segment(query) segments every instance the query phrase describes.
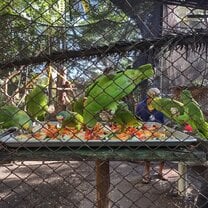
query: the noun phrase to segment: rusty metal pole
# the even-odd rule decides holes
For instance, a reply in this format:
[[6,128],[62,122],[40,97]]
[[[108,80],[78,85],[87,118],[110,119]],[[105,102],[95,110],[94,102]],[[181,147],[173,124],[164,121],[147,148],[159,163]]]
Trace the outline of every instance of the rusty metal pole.
[[109,206],[109,198],[108,193],[109,195],[110,181],[110,176],[109,165],[109,161],[97,160],[96,161],[96,179],[97,197],[97,208],[108,208]]

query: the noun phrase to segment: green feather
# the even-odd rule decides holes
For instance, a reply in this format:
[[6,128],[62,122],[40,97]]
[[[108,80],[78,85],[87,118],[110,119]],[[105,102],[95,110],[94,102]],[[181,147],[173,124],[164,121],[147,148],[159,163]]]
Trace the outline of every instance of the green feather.
[[58,113],[56,117],[58,121],[61,116],[63,119],[61,124],[61,128],[70,127],[74,127],[78,130],[80,130],[82,128],[83,124],[83,119],[82,115],[78,114],[80,113],[69,111],[62,111]]
[[152,102],[151,104],[153,107],[155,109],[161,112],[168,118],[171,120],[172,120],[178,124],[183,125],[184,123],[185,122],[181,120],[177,117],[180,115],[184,114],[184,107],[183,103],[180,102],[176,100],[171,98],[167,98],[155,97]]
[[[188,90],[183,90],[181,94],[181,101],[182,101],[184,105],[185,113],[184,113],[186,117],[186,122],[191,125],[194,130],[202,137],[208,139],[208,124],[202,111],[199,104],[197,102],[192,96],[191,92]],[[183,114],[182,116],[184,116]]]
[[112,74],[108,75],[102,74],[104,75],[102,75],[99,77],[92,83],[86,88],[85,93],[86,98],[92,90],[93,90],[95,86],[97,87],[101,87],[107,82],[111,81],[111,80],[116,76]]
[[83,115],[84,106],[85,96],[82,96],[80,97],[75,101],[72,103],[72,111],[75,112],[80,113],[78,114]]
[[129,127],[138,127],[142,126],[142,123],[138,121],[138,120],[134,115],[128,108],[127,104],[123,102],[119,102],[117,109],[114,115],[113,116],[112,121],[117,124],[121,125],[121,131],[122,131]]
[[45,94],[44,89],[45,91],[46,87],[39,85],[36,86],[36,87],[32,89],[30,93],[27,95],[25,100],[26,102],[26,108],[27,112],[33,120],[37,120],[36,119],[40,120],[44,120],[45,117],[48,109],[48,96]]
[[92,128],[96,123],[99,117],[99,113],[103,110],[111,110],[114,105],[113,103],[117,103],[119,101],[124,97],[131,93],[140,82],[153,76],[154,72],[152,65],[147,64],[134,69],[129,69],[113,74],[115,75],[107,76],[103,75],[103,77],[94,82],[96,83],[91,85],[90,89],[87,92],[87,99],[85,105],[83,116],[84,118],[84,122],[88,127]]
[[4,128],[17,127],[21,129],[28,130],[32,128],[32,121],[28,114],[22,110],[14,106],[4,106],[0,108],[0,124],[1,128]]

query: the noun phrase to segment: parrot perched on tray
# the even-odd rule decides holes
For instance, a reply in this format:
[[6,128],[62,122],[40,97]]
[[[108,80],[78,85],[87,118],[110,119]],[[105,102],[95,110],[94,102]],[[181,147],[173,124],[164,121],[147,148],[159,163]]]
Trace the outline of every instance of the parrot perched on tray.
[[142,125],[142,124],[134,115],[128,108],[128,106],[127,104],[123,102],[119,102],[117,108],[117,109],[112,118],[112,122],[121,126],[121,131],[124,131],[126,128],[131,127],[141,127]]
[[128,70],[118,72],[114,74],[108,75],[103,75],[97,79],[96,81],[87,88],[86,94],[87,100],[85,101],[85,105],[83,113],[84,123],[89,131],[88,133],[92,133],[91,128],[92,130],[99,118],[99,113],[104,110],[111,110],[113,115],[116,110],[118,101],[119,101],[126,96],[131,93],[140,82],[146,79],[151,78],[154,74],[154,70],[151,64],[147,64],[139,67],[135,69],[126,69]]
[[152,100],[151,104],[153,108],[163,113],[166,117],[180,125],[182,125],[185,123],[182,120],[178,119],[178,116],[182,114],[184,114],[184,107],[183,103],[180,102],[176,100],[171,98],[166,98],[156,97]]
[[27,112],[29,115],[33,120],[44,120],[45,117],[48,110],[48,102],[49,100],[47,95],[45,92],[46,87],[42,85],[36,85],[26,97],[25,101],[26,103],[26,108]]
[[69,111],[62,111],[60,112],[56,115],[56,117],[57,121],[61,123],[61,128],[70,127],[74,127],[78,130],[82,130],[81,129],[83,126],[83,119],[82,115],[78,114],[80,113]]
[[183,102],[184,106],[184,113],[181,115],[179,117],[180,120],[184,121],[190,125],[196,133],[203,138],[204,138],[208,139],[208,122],[207,122],[201,109],[200,108],[199,104],[197,102],[192,96],[191,92],[188,90],[183,90],[180,98],[181,102]]
[[22,110],[15,106],[7,105],[9,106],[4,106],[0,107],[0,127],[3,128],[17,127],[21,129],[27,130],[31,130],[32,128],[32,121],[28,114]]

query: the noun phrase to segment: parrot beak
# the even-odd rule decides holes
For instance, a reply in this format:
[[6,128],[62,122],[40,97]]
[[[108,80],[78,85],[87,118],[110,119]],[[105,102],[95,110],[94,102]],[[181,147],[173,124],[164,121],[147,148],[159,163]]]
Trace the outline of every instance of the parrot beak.
[[60,115],[57,115],[56,117],[57,121],[61,122],[62,121],[64,120],[64,117]]

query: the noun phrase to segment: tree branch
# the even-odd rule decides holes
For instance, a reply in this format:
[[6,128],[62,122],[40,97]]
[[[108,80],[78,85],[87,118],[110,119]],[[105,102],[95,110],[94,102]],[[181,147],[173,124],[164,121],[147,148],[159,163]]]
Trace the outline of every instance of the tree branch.
[[71,59],[79,58],[80,59],[88,59],[96,56],[99,57],[109,55],[126,53],[132,51],[148,51],[150,48],[158,51],[162,48],[165,47],[169,50],[176,48],[190,50],[196,50],[198,51],[207,49],[208,43],[208,34],[203,32],[192,34],[180,34],[182,33],[167,35],[160,37],[131,42],[116,42],[112,44],[108,45],[93,47],[79,50],[75,50],[55,51],[50,54],[44,53],[38,55],[34,57],[29,57],[21,59],[8,61],[6,62],[0,63],[0,70],[4,70],[8,68],[20,66],[25,65],[37,64],[41,64],[45,62],[65,62]]

